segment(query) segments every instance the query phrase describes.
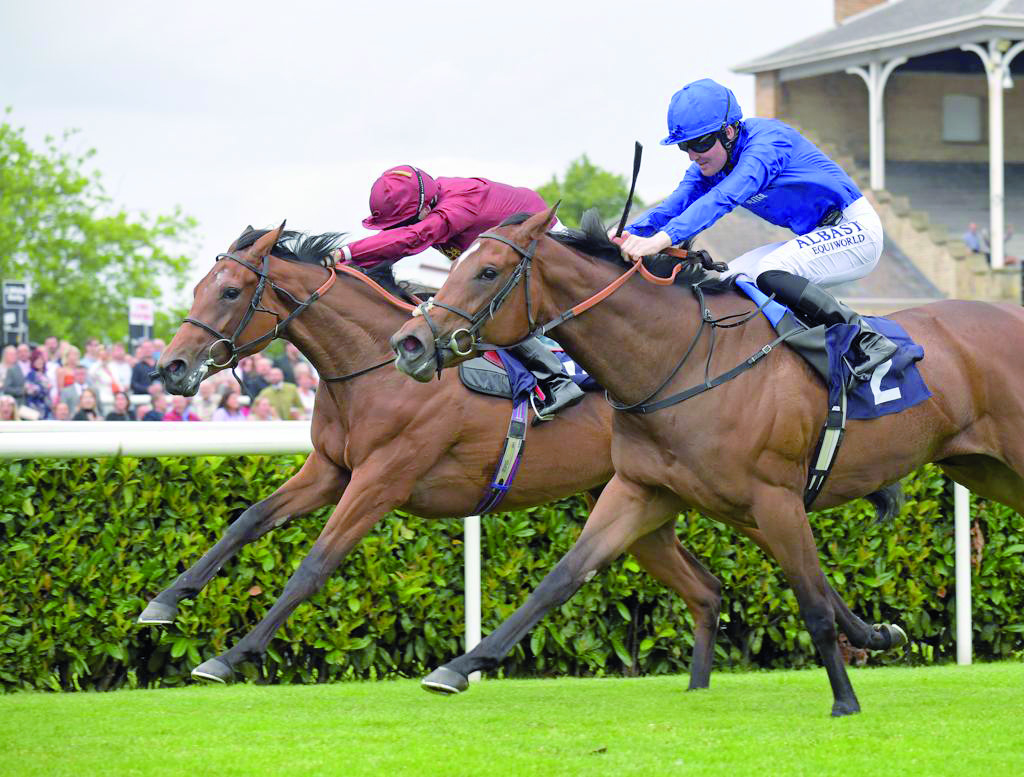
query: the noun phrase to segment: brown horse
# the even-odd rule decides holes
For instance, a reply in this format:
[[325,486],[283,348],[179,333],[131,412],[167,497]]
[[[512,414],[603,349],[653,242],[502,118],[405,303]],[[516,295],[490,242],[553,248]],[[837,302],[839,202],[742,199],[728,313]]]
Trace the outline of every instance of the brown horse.
[[[616,413],[613,423],[612,457],[616,472],[595,506],[578,540],[521,608],[470,652],[435,670],[434,684],[459,691],[468,672],[493,668],[550,608],[566,600],[597,571],[642,537],[671,539],[676,514],[690,507],[738,529],[757,528],[792,585],[807,627],[824,664],[834,695],[834,716],[860,710],[836,644],[836,618],[802,500],[812,447],[826,415],[826,390],[802,360],[789,349],[777,349],[754,368],[690,400],[650,414]],[[752,306],[726,283],[712,284],[701,268],[690,266],[682,286],[661,287],[633,277],[595,306],[579,302],[622,277],[626,265],[599,225],[566,235],[545,234],[554,210],[484,234],[456,266],[435,299],[392,338],[400,369],[423,381],[439,363],[448,367],[463,358],[475,333],[496,344],[514,343],[539,323],[558,321],[557,336],[570,355],[621,402],[633,404],[650,397],[688,347],[703,320],[747,312]],[[850,421],[835,468],[813,508],[828,508],[872,492],[930,461],[976,492],[1018,510],[1024,509],[1024,372],[1019,365],[1024,343],[1024,312],[1016,306],[946,300],[893,316],[927,352],[919,370],[935,395],[911,409],[870,421]],[[744,326],[717,331],[711,375],[744,362],[776,336],[760,314]],[[710,338],[702,337],[657,399],[705,382]],[[470,330],[465,311],[481,311],[473,334]],[[698,303],[694,283],[708,296],[707,310]]]
[[[203,378],[264,347],[275,335],[290,340],[308,358],[323,377],[316,398],[312,428],[313,451],[299,471],[269,497],[248,508],[201,559],[147,605],[140,623],[170,623],[176,615],[179,601],[196,595],[239,548],[289,520],[328,504],[337,504],[316,542],[264,619],[226,653],[200,664],[193,676],[227,682],[239,662],[262,656],[274,633],[301,602],[313,594],[366,533],[393,508],[436,518],[472,514],[490,481],[509,424],[509,402],[468,392],[452,372],[433,386],[418,386],[391,369],[371,369],[392,364],[386,338],[408,319],[412,308],[356,272],[324,265],[340,235],[302,239],[279,230],[245,232],[197,286],[190,314],[161,357],[158,368],[168,392],[192,396]],[[601,487],[611,476],[610,442],[611,410],[600,396],[591,393],[578,405],[530,431],[519,471],[501,507],[515,510]],[[720,608],[719,583],[677,542],[641,537],[628,548],[649,573],[683,597],[696,622],[691,687],[707,687]],[[849,624],[858,644],[878,640],[869,627],[853,619]],[[572,456],[565,456],[566,440],[572,440]],[[348,374],[352,380],[330,380]]]

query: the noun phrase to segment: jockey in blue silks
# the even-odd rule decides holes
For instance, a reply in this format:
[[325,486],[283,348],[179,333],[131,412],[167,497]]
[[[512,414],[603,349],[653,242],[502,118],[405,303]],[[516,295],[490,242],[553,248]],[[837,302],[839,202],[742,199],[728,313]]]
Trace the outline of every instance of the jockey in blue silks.
[[852,372],[858,379],[867,379],[875,367],[892,356],[897,346],[821,287],[863,278],[875,267],[883,250],[883,233],[879,217],[848,175],[821,151],[791,127],[777,120],[753,118],[745,120],[732,91],[707,78],[686,85],[672,97],[668,111],[668,136],[660,143],[678,146],[692,162],[678,188],[648,214],[625,229],[622,253],[633,260],[656,253],[696,235],[740,205],[775,225],[787,227],[798,236],[791,240],[759,247],[731,261],[728,275],[746,274],[767,294],[771,294],[812,325],[846,323],[861,327],[854,344],[859,356]]

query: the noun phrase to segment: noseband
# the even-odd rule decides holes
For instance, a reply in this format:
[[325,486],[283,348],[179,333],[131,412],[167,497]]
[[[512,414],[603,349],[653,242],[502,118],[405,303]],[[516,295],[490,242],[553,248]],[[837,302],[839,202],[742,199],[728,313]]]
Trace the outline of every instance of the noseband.
[[[300,301],[289,292],[276,284],[269,277],[269,254],[264,255],[261,269],[238,256],[236,252],[218,254],[215,261],[230,259],[255,273],[259,279],[255,292],[242,319],[230,337],[205,323],[191,317],[184,318],[182,323],[190,323],[200,328],[217,338],[209,347],[208,358],[203,366],[218,368],[233,368],[237,365],[240,353],[267,340],[276,338],[289,323],[322,296],[335,282],[337,275],[334,267],[328,267],[329,275],[328,279],[304,301]],[[275,326],[264,334],[241,345],[236,344],[238,339],[257,311],[273,315],[277,320]],[[261,306],[262,296],[268,284],[277,293],[285,296],[297,306],[284,320],[274,311]],[[214,355],[214,349],[223,342],[229,350],[225,361],[219,363]]]

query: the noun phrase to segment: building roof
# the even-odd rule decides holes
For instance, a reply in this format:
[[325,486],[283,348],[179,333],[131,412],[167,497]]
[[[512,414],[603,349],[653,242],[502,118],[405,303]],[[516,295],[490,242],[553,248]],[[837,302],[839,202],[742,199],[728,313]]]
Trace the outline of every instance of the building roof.
[[869,9],[848,19],[833,28],[733,68],[740,73],[778,71],[782,80],[809,77],[864,64],[873,60],[883,61],[898,56],[915,56],[958,47],[964,43],[978,43],[994,38],[1024,39],[1024,0],[896,0]]

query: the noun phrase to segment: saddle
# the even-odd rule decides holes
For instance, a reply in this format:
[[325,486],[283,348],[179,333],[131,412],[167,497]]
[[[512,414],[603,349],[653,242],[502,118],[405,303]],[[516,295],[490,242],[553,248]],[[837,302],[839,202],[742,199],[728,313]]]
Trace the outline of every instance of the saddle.
[[[500,357],[497,352],[487,351],[485,355],[468,360],[460,364],[458,369],[461,382],[470,390],[482,394],[511,400],[533,392],[540,400],[545,398],[537,382],[537,378],[530,372],[511,354],[503,351]],[[564,373],[585,391],[595,391],[600,389],[599,385],[578,365],[562,351],[555,351],[562,362]]]

